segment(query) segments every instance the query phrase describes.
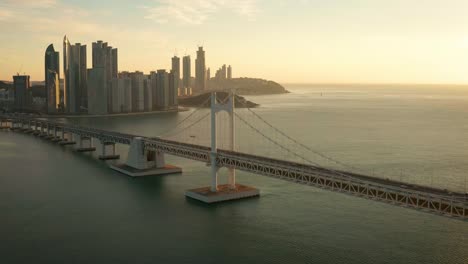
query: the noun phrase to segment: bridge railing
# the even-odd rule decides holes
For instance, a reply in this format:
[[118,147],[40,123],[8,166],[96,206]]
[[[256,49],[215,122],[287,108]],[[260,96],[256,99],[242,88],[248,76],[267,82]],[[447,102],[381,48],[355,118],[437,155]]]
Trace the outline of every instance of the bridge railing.
[[[232,151],[218,150],[216,161],[219,167],[225,167],[237,169],[249,172],[296,182],[347,193],[358,196],[385,201],[404,206],[408,206],[463,218],[468,218],[468,201],[466,195],[446,193],[442,190],[434,190],[421,186],[407,186],[397,182],[388,181],[363,175],[295,162],[282,160]],[[77,125],[54,122],[47,120],[15,116],[17,117],[8,117],[10,121],[23,124],[28,123],[34,126],[58,128],[71,133],[96,138],[104,141],[125,144],[130,144],[135,137],[139,137],[143,139],[144,149],[157,151],[176,156],[209,163],[211,149],[208,147],[178,142],[160,138],[151,138],[78,126]]]
[[[83,136],[93,137],[106,142],[111,142],[129,145],[134,137],[138,137],[136,135],[126,134],[116,132],[112,132],[104,130],[94,128],[84,127],[72,124],[68,124],[59,122],[55,122],[47,120],[43,120],[35,118],[25,117],[12,116],[8,116],[7,119],[25,124],[30,123],[34,126],[49,126],[49,128],[53,128],[53,127],[61,129],[66,132],[68,132]],[[6,116],[1,116],[4,118]]]

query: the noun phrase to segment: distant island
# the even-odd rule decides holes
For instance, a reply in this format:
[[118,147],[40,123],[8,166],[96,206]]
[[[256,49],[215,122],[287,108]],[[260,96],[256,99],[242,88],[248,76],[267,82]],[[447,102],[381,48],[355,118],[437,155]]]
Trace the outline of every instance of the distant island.
[[[178,102],[180,106],[191,107],[210,107],[211,101],[210,102],[211,92],[207,92],[202,94],[194,96],[182,98],[179,98]],[[253,108],[259,106],[258,104],[252,102],[247,100],[242,96],[236,95],[235,100],[235,108]],[[226,92],[217,92],[217,96],[218,102],[222,102],[226,100],[226,99],[229,94]]]
[[243,95],[257,95],[280,94],[289,93],[285,88],[276,82],[262,79],[252,78],[244,78],[222,79],[217,79],[213,78],[207,81],[207,88],[211,90],[216,90],[221,89],[230,90],[234,89],[236,92],[236,94]]

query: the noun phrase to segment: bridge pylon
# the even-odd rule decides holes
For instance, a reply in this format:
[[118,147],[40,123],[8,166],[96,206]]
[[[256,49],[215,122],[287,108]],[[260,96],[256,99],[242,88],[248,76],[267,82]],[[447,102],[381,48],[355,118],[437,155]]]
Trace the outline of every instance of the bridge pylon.
[[243,185],[236,184],[235,172],[235,168],[231,167],[228,167],[228,183],[223,185],[218,185],[218,172],[220,168],[217,161],[218,157],[217,136],[217,113],[224,111],[229,114],[229,151],[235,151],[235,93],[231,92],[226,101],[222,103],[218,103],[217,100],[216,92],[211,92],[211,140],[210,161],[211,183],[210,187],[204,187],[186,191],[185,196],[208,203],[212,203],[251,197],[258,196],[259,194],[259,190],[255,188]]

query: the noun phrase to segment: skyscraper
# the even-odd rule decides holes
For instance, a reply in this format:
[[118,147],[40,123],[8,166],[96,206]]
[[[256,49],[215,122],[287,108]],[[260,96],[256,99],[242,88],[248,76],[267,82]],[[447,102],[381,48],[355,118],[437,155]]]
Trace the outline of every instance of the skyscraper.
[[208,82],[211,78],[211,72],[209,67],[206,72],[206,79]]
[[182,94],[188,95],[190,87],[191,71],[191,61],[190,56],[184,56],[183,59],[183,85],[184,91]]
[[87,105],[87,62],[86,45],[82,45],[78,43],[71,45],[66,35],[63,42],[64,50],[63,56],[64,60],[64,72],[63,70],[64,78],[64,105],[66,112],[73,113],[77,113],[86,111]]
[[227,79],[232,79],[232,68],[230,64],[227,69]]
[[15,108],[18,109],[25,109],[30,108],[31,101],[30,86],[30,76],[26,75],[15,75],[17,76],[13,76],[14,84],[13,83],[14,92],[14,96]]
[[145,75],[145,77],[143,81],[143,99],[144,111],[151,111],[152,109],[152,104],[153,106],[152,100],[153,96],[152,95],[152,82],[150,77],[152,76],[148,75]]
[[79,105],[79,112],[87,112],[88,102],[87,81],[87,49],[86,45],[80,45],[78,42],[76,45],[77,50],[79,46],[80,60],[79,64],[80,82],[79,93],[78,95],[77,102]]
[[50,44],[46,50],[45,55],[45,77],[46,99],[46,108],[48,113],[54,113],[58,110],[60,102],[60,86],[59,82],[60,78],[59,71],[59,52],[56,52],[52,44]]
[[109,112],[108,109],[108,83],[106,79],[105,72],[105,67],[94,67],[88,70],[88,85],[89,91],[88,89],[89,94],[88,111],[89,114],[106,114]]
[[118,50],[119,49],[115,48],[113,49],[112,50],[112,63],[111,76],[112,80],[114,78],[118,78]]
[[113,105],[112,100],[113,97],[112,92],[116,89],[112,89],[112,79],[117,78],[118,72],[118,51],[115,47],[114,49],[105,42],[100,40],[91,44],[93,53],[92,55],[93,61],[93,68],[97,68],[100,67],[104,68],[105,79],[107,84],[107,100],[108,112],[113,112],[112,105]]
[[70,44],[68,39],[65,35],[63,42],[63,94],[62,98],[63,102],[63,108],[64,112],[69,112],[69,94],[70,84],[69,84],[71,76],[70,75],[69,61],[70,57]]
[[100,67],[105,67],[106,65],[107,51],[107,43],[103,43],[103,41],[92,42],[92,66],[93,68]]
[[147,77],[141,72],[137,71],[133,73],[130,73],[132,92],[131,99],[132,97],[132,111],[135,112],[144,111],[144,81]]
[[171,109],[172,108],[178,105],[177,95],[178,95],[177,81],[177,77],[173,70],[171,71],[168,76],[169,78],[169,88],[168,101],[168,105]]
[[227,69],[225,64],[224,63],[221,69],[221,77],[222,79],[226,79],[227,73]]
[[112,110],[113,113],[126,112],[132,112],[131,101],[131,88],[132,90],[131,83],[131,79],[127,76],[121,76],[123,77],[113,79],[112,82],[113,97],[112,104],[113,109]]
[[178,89],[180,88],[180,58],[176,56],[175,55],[172,59],[172,72],[174,76],[174,85],[176,93],[176,97],[178,93]]
[[156,105],[155,103],[156,108],[160,110],[164,110],[168,108],[169,106],[169,74],[165,71],[167,70],[158,70],[156,76],[156,82],[155,86],[156,94]]
[[198,51],[197,52],[197,56],[195,64],[196,64],[195,75],[195,87],[197,91],[201,91],[205,90],[206,84],[206,75],[205,56],[205,52],[203,49],[203,47],[199,47]]

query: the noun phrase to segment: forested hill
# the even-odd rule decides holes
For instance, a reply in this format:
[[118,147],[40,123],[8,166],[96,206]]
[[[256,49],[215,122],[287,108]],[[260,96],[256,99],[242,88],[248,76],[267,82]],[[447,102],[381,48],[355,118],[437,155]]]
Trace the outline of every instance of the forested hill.
[[[180,106],[199,107],[210,107],[211,102],[210,99],[211,95],[210,91],[202,94],[195,96],[183,98],[179,98],[178,102]],[[259,105],[255,103],[247,100],[244,97],[236,95],[235,100],[235,108],[253,108]],[[227,100],[226,96],[230,95],[226,92],[217,92],[217,96],[218,102],[223,102]]]
[[208,89],[213,90],[230,90],[234,89],[236,92],[236,94],[243,95],[255,95],[276,94],[289,93],[284,87],[279,84],[275,82],[262,79],[248,78],[237,78],[222,80],[218,80],[212,77],[207,83]]

